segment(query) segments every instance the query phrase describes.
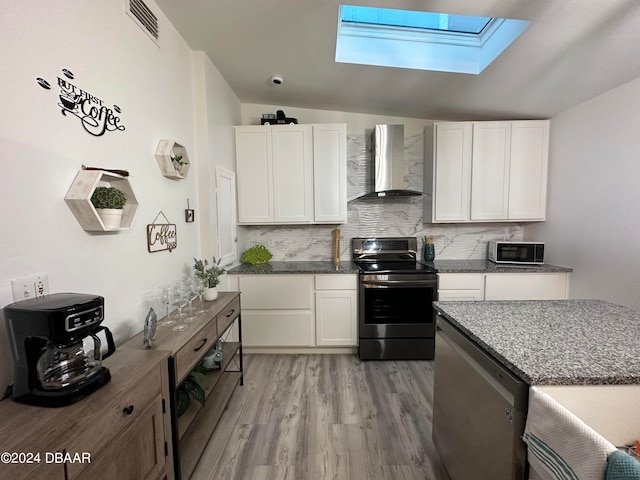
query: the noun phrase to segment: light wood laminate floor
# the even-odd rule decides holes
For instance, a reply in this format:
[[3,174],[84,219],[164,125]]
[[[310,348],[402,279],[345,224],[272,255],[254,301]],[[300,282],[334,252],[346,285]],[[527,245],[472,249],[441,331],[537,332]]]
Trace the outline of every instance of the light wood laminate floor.
[[432,397],[433,391],[433,361],[406,361],[362,362],[354,355],[245,355],[244,385],[237,388],[193,475],[191,480],[294,480],[302,479],[367,480],[449,480],[431,440]]

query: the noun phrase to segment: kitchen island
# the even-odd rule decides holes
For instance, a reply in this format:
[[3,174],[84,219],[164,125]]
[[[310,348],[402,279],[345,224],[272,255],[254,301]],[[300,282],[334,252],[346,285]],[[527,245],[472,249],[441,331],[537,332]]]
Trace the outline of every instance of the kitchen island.
[[[433,428],[434,441],[453,480],[468,478],[471,473],[478,473],[477,477],[509,480],[526,478],[526,447],[522,440],[528,415],[528,390],[533,386],[545,392],[613,445],[629,444],[640,435],[640,422],[637,415],[637,404],[640,394],[640,313],[625,307],[598,300],[551,300],[535,301],[435,302],[433,306],[438,315],[438,330],[436,343]],[[458,452],[462,450],[472,452],[461,460]]]
[[640,313],[625,307],[598,300],[555,300],[547,301],[434,302],[434,308],[455,326],[508,369],[530,385],[640,384]]

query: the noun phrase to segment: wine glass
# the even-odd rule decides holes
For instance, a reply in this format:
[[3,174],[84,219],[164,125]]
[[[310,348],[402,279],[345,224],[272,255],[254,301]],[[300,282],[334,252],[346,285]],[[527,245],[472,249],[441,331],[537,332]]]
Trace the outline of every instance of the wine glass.
[[181,331],[189,327],[184,323],[179,322],[186,314],[181,311],[187,303],[189,296],[187,291],[181,283],[176,283],[172,284],[169,290],[169,300],[171,304],[178,308],[178,322],[172,329],[175,331]]
[[[199,277],[194,274],[188,277],[188,283],[190,287],[192,295],[191,301],[195,300],[196,298],[200,297],[200,303],[202,304],[201,296],[204,291],[203,286],[203,281]],[[201,308],[197,311],[194,307],[194,314],[199,315],[207,311]]]
[[199,297],[201,308],[195,313],[200,314],[207,313],[208,310],[204,308],[203,294],[208,288],[208,280],[195,276],[194,277],[196,283],[196,287],[197,293]]
[[187,323],[195,322],[198,318],[192,314],[196,310],[192,305],[193,300],[197,297],[197,286],[192,275],[183,279],[183,285],[187,292],[188,298],[188,302],[189,306],[186,310],[192,313],[191,315],[183,320]]
[[195,294],[193,293],[193,289],[191,283],[191,276],[186,276],[177,281],[177,282],[181,283],[183,287],[187,290],[189,297],[188,302],[188,306],[184,308],[184,312],[193,312],[195,309],[192,304],[192,302],[195,298]]
[[164,285],[159,287],[158,292],[158,297],[161,302],[166,306],[166,315],[163,320],[158,323],[158,325],[165,326],[171,326],[176,324],[176,321],[170,318],[169,311],[169,307],[171,304],[169,296],[170,289],[170,285]]

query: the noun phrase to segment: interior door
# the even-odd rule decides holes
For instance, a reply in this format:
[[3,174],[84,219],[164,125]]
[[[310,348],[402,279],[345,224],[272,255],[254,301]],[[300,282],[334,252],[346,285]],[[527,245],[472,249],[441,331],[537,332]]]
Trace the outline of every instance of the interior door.
[[221,260],[221,265],[227,265],[236,260],[237,254],[236,247],[237,243],[236,220],[236,184],[235,173],[224,168],[216,166],[215,170],[216,174],[216,194],[217,220],[218,248],[218,256]]

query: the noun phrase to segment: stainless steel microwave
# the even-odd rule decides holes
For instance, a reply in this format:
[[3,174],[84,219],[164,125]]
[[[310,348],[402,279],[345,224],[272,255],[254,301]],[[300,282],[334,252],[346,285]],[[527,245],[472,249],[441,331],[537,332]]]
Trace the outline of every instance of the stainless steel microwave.
[[488,260],[497,263],[541,264],[544,264],[544,250],[545,244],[541,242],[518,242],[496,241],[490,241],[488,244]]

